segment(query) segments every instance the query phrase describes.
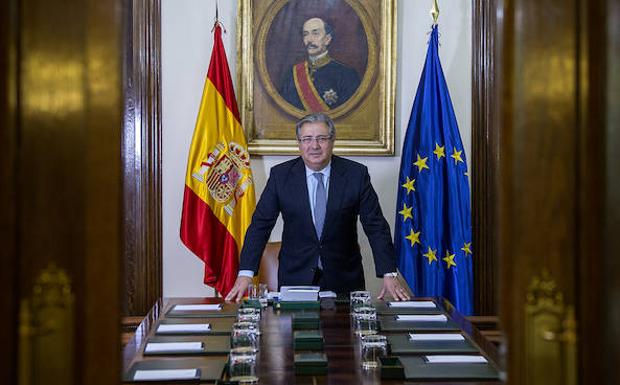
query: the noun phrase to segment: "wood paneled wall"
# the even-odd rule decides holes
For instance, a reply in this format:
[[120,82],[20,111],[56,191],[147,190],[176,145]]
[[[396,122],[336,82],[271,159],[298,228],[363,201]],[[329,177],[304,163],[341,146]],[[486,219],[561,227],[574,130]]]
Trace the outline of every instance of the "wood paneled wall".
[[474,247],[474,295],[475,315],[498,315],[497,298],[498,294],[497,259],[497,212],[495,203],[497,199],[498,173],[500,157],[499,148],[500,129],[498,115],[498,85],[495,76],[496,66],[499,59],[497,47],[499,30],[497,16],[497,0],[473,0],[472,9],[472,169],[472,216]]
[[[9,0],[0,4],[0,241],[3,256],[0,284],[3,314],[1,327],[3,358],[0,362],[0,384],[43,384],[109,384],[118,382],[120,370],[121,241],[120,220],[121,209],[120,160],[119,156],[121,125],[121,1]],[[58,276],[41,275],[43,271],[54,271],[53,265],[69,279],[63,282],[62,291],[33,290],[37,281],[55,289]],[[52,311],[45,318],[41,307],[29,306],[35,298]]]
[[159,0],[133,0],[125,2],[124,9],[125,24],[123,85],[124,93],[123,135],[121,145],[121,151],[123,170],[123,194],[124,198],[123,233],[124,237],[123,248],[125,279],[125,287],[124,314],[129,315],[145,315],[158,298],[162,297],[162,248],[161,155],[161,75],[160,45],[161,21]]
[[[508,337],[508,377],[511,384],[581,384],[618,383],[620,334],[617,241],[620,214],[619,119],[618,76],[618,49],[620,16],[617,5],[605,0],[517,0],[499,3],[503,11],[502,59],[498,78],[501,85],[501,157],[499,208],[499,250],[502,288],[500,296],[502,325]],[[527,314],[533,303],[546,312],[547,322],[558,316],[557,328],[528,322]],[[533,277],[541,277],[546,270],[549,280],[542,286]],[[532,291],[533,286],[554,296],[545,298]],[[550,304],[558,304],[556,313],[550,312]]]
[[17,85],[17,61],[16,52],[18,43],[17,38],[17,0],[0,1],[0,246],[0,262],[3,266],[0,270],[0,289],[3,293],[0,297],[0,307],[5,314],[0,319],[0,344],[8,354],[0,361],[0,384],[12,384],[17,382],[17,338],[19,301],[18,276],[19,272],[17,254],[18,249],[17,226],[17,209],[16,204],[18,196],[17,183],[17,111],[15,106]]

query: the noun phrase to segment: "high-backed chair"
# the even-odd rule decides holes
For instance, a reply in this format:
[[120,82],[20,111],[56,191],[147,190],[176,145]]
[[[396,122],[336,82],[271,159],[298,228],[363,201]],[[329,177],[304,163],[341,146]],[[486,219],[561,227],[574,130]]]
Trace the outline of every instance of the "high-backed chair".
[[261,261],[258,274],[258,282],[267,284],[269,291],[278,291],[278,272],[279,260],[278,258],[281,246],[281,242],[269,242],[265,247]]

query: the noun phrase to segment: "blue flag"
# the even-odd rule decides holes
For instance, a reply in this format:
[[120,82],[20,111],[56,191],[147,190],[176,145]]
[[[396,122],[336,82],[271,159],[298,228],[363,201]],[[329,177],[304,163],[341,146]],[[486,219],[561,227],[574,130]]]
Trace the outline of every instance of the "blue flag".
[[399,261],[400,271],[417,296],[444,296],[464,315],[473,314],[473,285],[470,199],[466,159],[455,115],[438,55],[438,32],[436,24],[432,30],[424,67],[415,98],[403,146],[399,179],[395,226],[395,246]]

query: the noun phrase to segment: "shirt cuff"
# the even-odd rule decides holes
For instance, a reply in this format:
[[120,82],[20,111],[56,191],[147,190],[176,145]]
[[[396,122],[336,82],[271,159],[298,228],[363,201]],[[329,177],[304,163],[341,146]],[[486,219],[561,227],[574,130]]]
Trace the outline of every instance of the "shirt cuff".
[[240,270],[238,273],[238,277],[242,277],[240,276],[252,278],[254,277],[254,272],[251,270]]
[[396,278],[398,274],[397,272],[388,272],[383,275],[384,278],[388,277],[392,278]]

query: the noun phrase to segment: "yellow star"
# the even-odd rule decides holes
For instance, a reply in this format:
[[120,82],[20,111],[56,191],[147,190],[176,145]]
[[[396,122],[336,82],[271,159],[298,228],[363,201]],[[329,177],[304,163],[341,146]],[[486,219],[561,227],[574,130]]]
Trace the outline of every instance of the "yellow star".
[[441,157],[445,157],[445,146],[439,146],[436,142],[436,146],[434,151],[432,152],[436,155],[438,160],[442,159],[441,158]]
[[469,243],[464,243],[463,249],[462,247],[461,250],[465,252],[466,256],[469,254],[472,254],[471,247],[471,242]]
[[403,187],[407,189],[407,194],[412,191],[415,191],[414,182],[415,184],[415,179],[410,180],[408,176],[407,175],[406,182],[407,183],[402,184],[402,188]]
[[407,218],[409,218],[413,219],[412,212],[412,207],[407,207],[405,202],[403,205],[403,210],[399,211],[399,214],[403,215],[403,221],[406,221]]
[[446,257],[442,258],[447,264],[447,267],[449,270],[451,266],[456,266],[456,264],[454,261],[455,254],[449,254],[449,252],[450,251],[446,250]]
[[424,168],[429,169],[429,168],[426,163],[428,158],[428,157],[421,158],[419,154],[417,154],[417,161],[413,163],[414,165],[418,167],[418,171],[421,172]]
[[420,243],[419,238],[421,232],[414,232],[412,228],[409,235],[405,237],[406,239],[410,240],[411,244],[411,248],[412,247],[417,243]]
[[428,252],[422,255],[428,259],[429,266],[433,260],[436,261],[437,261],[436,252],[436,250],[432,250],[429,246],[428,248]]
[[455,160],[455,164],[458,164],[459,160],[461,162],[463,162],[461,155],[462,151],[456,151],[456,149],[454,146],[454,151],[452,155],[450,156]]

